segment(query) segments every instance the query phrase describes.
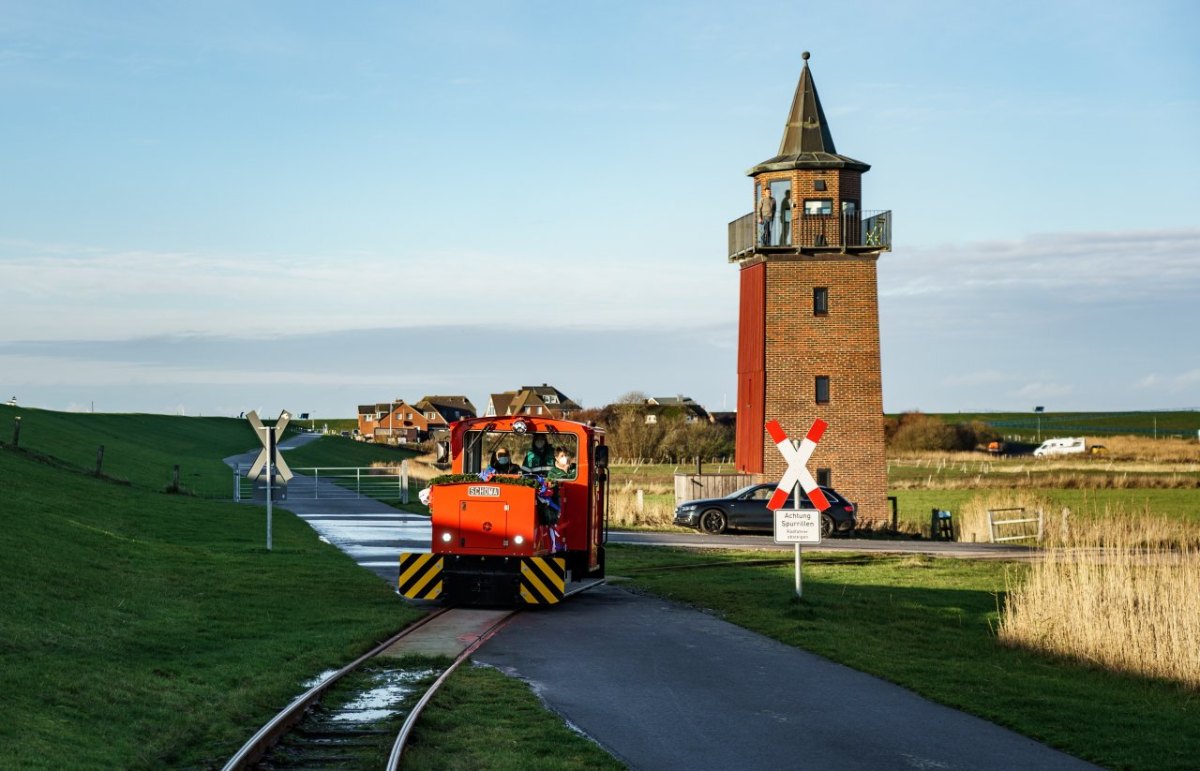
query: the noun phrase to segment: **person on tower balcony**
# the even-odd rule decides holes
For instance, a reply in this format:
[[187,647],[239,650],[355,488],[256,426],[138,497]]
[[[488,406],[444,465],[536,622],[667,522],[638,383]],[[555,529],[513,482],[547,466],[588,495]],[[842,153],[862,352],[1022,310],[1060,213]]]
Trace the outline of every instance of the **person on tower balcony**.
[[779,245],[790,245],[792,240],[792,212],[793,210],[790,191],[785,189],[782,194],[782,200],[780,207],[781,231],[779,235]]
[[769,185],[764,185],[762,197],[758,203],[757,210],[757,218],[760,233],[759,240],[760,245],[765,246],[771,245],[771,227],[776,211],[776,203],[771,193]]

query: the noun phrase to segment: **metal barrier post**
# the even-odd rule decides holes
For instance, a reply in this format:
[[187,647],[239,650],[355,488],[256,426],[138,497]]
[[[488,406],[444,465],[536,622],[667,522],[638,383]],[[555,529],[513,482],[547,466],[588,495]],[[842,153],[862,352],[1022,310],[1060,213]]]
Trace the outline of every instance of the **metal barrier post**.
[[313,468],[313,476],[314,480],[313,484],[314,494],[314,499],[319,499],[319,467]]
[[241,501],[240,485],[241,471],[241,463],[235,465],[233,473],[233,499],[236,503]]
[[361,497],[361,468],[356,467],[356,497]]
[[406,504],[409,502],[409,474],[408,459],[402,461],[400,468],[400,497],[401,503]]

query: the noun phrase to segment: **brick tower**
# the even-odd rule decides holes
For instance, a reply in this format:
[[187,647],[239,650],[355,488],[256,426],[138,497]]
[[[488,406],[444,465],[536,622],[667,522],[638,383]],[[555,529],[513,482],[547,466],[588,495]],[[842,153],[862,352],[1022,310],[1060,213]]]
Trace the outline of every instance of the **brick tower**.
[[891,211],[862,211],[861,178],[870,165],[837,153],[804,53],[804,64],[777,155],[747,171],[754,180],[755,211],[729,224],[729,259],[740,267],[740,289],[736,463],[739,470],[778,480],[786,464],[763,429],[766,420],[777,419],[792,438],[802,438],[816,417],[830,424],[810,463],[820,483],[830,485],[859,505],[860,521],[888,518],[884,445],[876,260],[891,247]]

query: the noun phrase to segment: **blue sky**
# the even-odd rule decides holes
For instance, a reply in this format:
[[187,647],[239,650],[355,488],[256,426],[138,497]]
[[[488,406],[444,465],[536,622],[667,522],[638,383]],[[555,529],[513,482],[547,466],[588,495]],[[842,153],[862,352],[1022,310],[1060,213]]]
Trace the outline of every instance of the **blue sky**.
[[350,416],[359,402],[464,392],[482,408],[489,392],[549,381],[589,406],[631,391],[690,395],[713,409],[734,404],[737,273],[725,260],[725,224],[751,209],[753,187],[744,170],[775,154],[806,49],[839,152],[873,164],[864,181],[863,208],[895,211],[894,250],[879,261],[885,409],[1117,410],[1200,407],[1200,52],[1192,40],[1200,12],[1191,2],[808,2],[748,7],[735,2],[350,2],[37,3],[0,2],[0,393],[46,408],[232,414],[252,408]]

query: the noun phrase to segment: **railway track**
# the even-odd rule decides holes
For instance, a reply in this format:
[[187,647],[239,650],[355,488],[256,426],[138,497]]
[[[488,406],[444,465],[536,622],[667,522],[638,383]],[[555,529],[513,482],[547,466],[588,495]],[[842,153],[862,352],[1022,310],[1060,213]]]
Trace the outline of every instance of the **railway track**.
[[[223,767],[225,771],[289,768],[378,768],[373,759],[391,743],[384,769],[397,770],[409,738],[424,708],[456,669],[487,641],[520,613],[520,609],[486,610],[471,608],[444,608],[432,612],[341,669],[326,674],[258,730]],[[566,597],[585,591],[602,582],[593,582],[566,592]],[[325,705],[322,698],[333,695],[337,704]],[[405,718],[397,733],[394,727],[402,714]]]

